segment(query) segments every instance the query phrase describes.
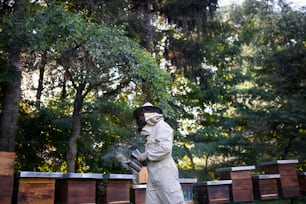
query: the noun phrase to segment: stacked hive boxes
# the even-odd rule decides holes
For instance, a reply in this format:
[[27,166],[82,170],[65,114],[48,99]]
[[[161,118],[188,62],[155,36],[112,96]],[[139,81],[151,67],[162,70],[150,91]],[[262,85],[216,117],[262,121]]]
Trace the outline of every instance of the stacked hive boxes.
[[[15,185],[13,199],[10,192],[8,195],[2,193],[7,189],[12,189],[11,182],[1,182],[0,204],[11,204],[12,199],[13,203],[24,204],[32,204],[36,203],[43,204],[54,204],[84,203],[107,204],[115,203],[128,204],[145,204],[146,183],[147,175],[139,175],[144,177],[137,180],[142,182],[135,185],[135,175],[131,174],[110,174],[106,175],[85,173],[76,173],[64,174],[57,172],[20,172],[15,178]],[[221,168],[215,170],[219,175],[221,180],[213,181],[197,182],[197,179],[185,178],[181,178],[180,181],[184,194],[185,204],[193,204],[195,199],[200,204],[204,203],[215,204],[224,204],[234,202],[251,202],[254,200],[271,200],[281,198],[294,198],[306,193],[306,172],[296,173],[296,166],[297,160],[279,160],[261,163],[258,165],[263,168],[264,174],[260,175],[251,175],[251,171],[255,170],[255,166],[244,166]],[[2,168],[2,172],[10,172]]]
[[[281,198],[293,198],[298,197],[302,194],[306,193],[306,173],[304,172],[297,174],[296,167],[298,160],[278,160],[276,161],[266,162],[258,164],[264,169],[264,175],[252,175],[250,171],[255,170],[255,166],[243,166],[222,168],[216,169],[217,174],[219,174],[221,180],[217,181],[210,181],[198,183],[195,185],[196,199],[199,203],[220,204],[232,202],[249,202],[255,200],[271,200]],[[227,198],[229,194],[231,198]]]
[[258,165],[261,166],[266,174],[279,174],[280,176],[278,183],[278,188],[280,197],[283,198],[298,197],[301,195],[298,180],[296,168],[296,164],[298,163],[298,160],[276,160],[278,161],[274,161],[261,163]]

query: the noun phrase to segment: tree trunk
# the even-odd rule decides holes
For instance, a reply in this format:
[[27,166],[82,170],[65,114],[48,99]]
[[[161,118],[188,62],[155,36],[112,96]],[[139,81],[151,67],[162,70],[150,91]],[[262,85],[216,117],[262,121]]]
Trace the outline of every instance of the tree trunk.
[[63,77],[62,85],[61,98],[61,100],[64,100],[67,96],[67,92],[66,87],[68,78],[68,74],[66,70]]
[[[153,54],[153,43],[154,31],[154,27],[152,26],[153,14],[152,16],[151,6],[152,8],[151,0],[146,0],[144,3],[142,9],[141,7],[141,12],[142,14],[145,27],[146,31],[147,34],[143,40],[145,41],[144,45],[147,50],[152,54]],[[153,102],[153,99],[152,90],[150,90],[150,85],[147,85],[147,82],[144,82],[142,86],[143,86],[142,90],[145,96],[145,100],[148,102]]]
[[288,154],[289,154],[291,147],[293,143],[294,137],[291,135],[290,135],[286,144],[284,148],[283,149],[282,156],[281,154],[281,159],[287,159]]
[[8,64],[11,69],[14,69],[13,73],[15,73],[14,80],[8,83],[2,87],[3,93],[1,110],[0,123],[0,151],[4,151],[13,152],[15,151],[15,140],[17,129],[18,115],[19,109],[21,80],[21,73],[20,52],[20,48],[12,47],[9,52]]
[[76,169],[75,168],[75,161],[77,153],[77,140],[80,134],[81,127],[80,114],[81,109],[83,104],[83,98],[82,93],[85,87],[85,84],[81,84],[77,89],[76,97],[74,103],[74,107],[72,119],[72,128],[73,128],[71,136],[69,140],[69,150],[67,154],[67,161],[68,169],[68,173],[74,173]]
[[147,35],[145,41],[146,39],[146,49],[151,53],[153,53],[153,49],[152,45],[153,43],[154,29],[152,25],[152,18],[153,20],[151,8],[152,7],[151,0],[146,0],[145,6],[144,6],[143,10],[143,14],[145,23],[145,27],[147,31]]
[[[13,79],[1,87],[3,96],[1,100],[0,123],[0,151],[4,151],[13,152],[15,151],[15,141],[17,130],[18,117],[19,109],[19,105],[21,97],[21,76],[22,72],[21,51],[21,47],[15,43],[13,43],[9,45],[8,54],[8,63],[9,69],[13,69],[10,72],[14,74]],[[21,12],[25,9],[21,1],[15,1],[14,9],[15,7],[15,13]],[[19,25],[16,23],[14,26],[15,32],[19,32]]]
[[45,66],[47,62],[47,51],[44,51],[41,55],[41,62],[39,64],[39,74],[40,72],[39,77],[38,86],[37,90],[36,97],[37,102],[40,102],[41,101],[41,97],[43,89],[43,85],[45,69]]

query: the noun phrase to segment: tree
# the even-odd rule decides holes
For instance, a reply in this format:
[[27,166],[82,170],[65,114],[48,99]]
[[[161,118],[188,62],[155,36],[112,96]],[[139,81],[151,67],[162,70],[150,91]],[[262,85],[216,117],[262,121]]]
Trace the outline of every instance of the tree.
[[[258,14],[259,27],[262,31],[261,40],[256,41],[256,44],[259,48],[255,58],[265,56],[262,61],[257,62],[263,68],[254,70],[256,74],[258,85],[267,93],[261,98],[266,101],[270,110],[267,116],[266,130],[262,130],[261,135],[264,139],[269,141],[274,144],[272,150],[267,153],[270,157],[282,159],[291,158],[297,158],[301,161],[305,161],[305,153],[303,149],[304,143],[302,138],[305,136],[305,125],[306,123],[303,105],[305,102],[304,94],[305,86],[303,82],[305,79],[305,48],[304,44],[305,30],[305,10],[294,10],[286,4],[281,2],[278,4],[280,11],[278,12],[271,9]],[[264,18],[271,13],[274,13],[274,18]],[[270,26],[272,21],[275,26]],[[268,43],[269,47],[265,47]]]
[[[142,69],[149,69],[156,70],[157,66],[154,68],[154,62],[150,65],[146,63],[149,61],[149,55],[146,56],[145,60],[140,60],[143,51],[138,48],[127,38],[122,35],[119,30],[98,27],[97,29],[93,26],[88,26],[81,30],[85,32],[80,35],[82,39],[77,38],[72,42],[78,42],[72,49],[71,46],[64,52],[60,60],[61,64],[67,69],[67,73],[74,89],[75,89],[75,96],[73,110],[73,131],[69,141],[70,150],[67,156],[68,162],[68,171],[73,173],[74,169],[73,162],[76,156],[77,150],[76,145],[76,141],[80,133],[80,112],[85,98],[89,92],[96,88],[102,92],[102,95],[106,95],[119,91],[124,87],[128,86],[131,79],[138,75],[137,70],[133,70],[133,68],[138,67],[139,71]],[[82,41],[83,37],[88,38],[88,40]],[[146,67],[140,63],[145,62]]]
[[275,5],[265,1],[246,1],[242,6],[232,7],[231,12],[221,11],[223,19],[216,23],[216,30],[212,30],[211,35],[205,35],[206,39],[200,47],[204,50],[204,66],[198,69],[190,68],[190,74],[187,79],[181,80],[182,84],[180,100],[188,111],[197,114],[181,115],[191,121],[185,120],[181,126],[190,133],[184,136],[186,144],[189,144],[191,154],[195,157],[203,158],[202,162],[208,167],[205,174],[212,177],[211,173],[217,166],[252,165],[264,160],[298,158],[303,162],[305,153],[302,147],[305,143],[300,140],[304,137],[305,114],[302,106],[305,102],[302,96],[304,88],[303,80],[305,75],[304,62],[305,57],[303,44],[304,30],[304,12],[293,10],[285,4]]
[[8,41],[4,46],[5,59],[1,65],[1,77],[0,75],[1,83],[1,90],[2,98],[1,96],[0,129],[0,151],[4,151],[15,152],[15,140],[17,129],[18,114],[20,97],[21,74],[22,70],[22,53],[23,43],[22,38],[24,37],[23,33],[20,33],[22,20],[24,12],[24,5],[22,1],[20,1],[10,8],[12,11],[6,14],[16,18],[16,21],[10,22],[12,23],[7,26],[5,20],[1,22],[1,26],[4,30],[8,29],[10,33],[5,33],[1,35],[2,46],[4,41]]
[[[166,98],[163,98],[167,90],[161,91],[157,91],[161,86],[165,87],[167,84],[167,74],[160,70],[154,59],[134,42],[125,36],[124,30],[116,26],[111,27],[104,24],[98,24],[87,20],[81,13],[76,14],[66,11],[63,6],[52,3],[43,6],[39,5],[34,5],[27,3],[30,18],[23,17],[24,22],[21,27],[23,32],[19,33],[26,43],[20,46],[29,51],[43,51],[50,50],[55,58],[58,64],[64,67],[65,71],[65,76],[70,80],[71,84],[67,84],[68,88],[73,87],[75,91],[72,119],[73,126],[69,144],[70,150],[67,155],[69,172],[75,172],[76,143],[81,130],[80,115],[84,101],[90,92],[95,92],[99,95],[105,96],[118,94],[124,87],[129,87],[132,80],[136,84],[141,84],[138,82],[146,82],[157,93],[160,103],[166,103]],[[15,16],[7,16],[6,21],[10,26],[15,20]],[[5,34],[10,35],[14,34],[11,30],[7,29]],[[31,9],[29,5],[34,6]]]

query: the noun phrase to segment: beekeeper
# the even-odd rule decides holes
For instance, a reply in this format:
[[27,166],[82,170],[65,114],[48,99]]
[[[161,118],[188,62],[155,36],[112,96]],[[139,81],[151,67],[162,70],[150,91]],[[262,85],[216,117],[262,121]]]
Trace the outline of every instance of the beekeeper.
[[145,152],[141,153],[137,159],[141,162],[147,162],[148,178],[146,192],[146,197],[145,204],[184,204],[184,199],[182,189],[178,179],[178,169],[172,157],[173,131],[169,124],[165,122],[161,109],[152,105],[151,103],[145,103],[144,105],[136,109],[133,113],[137,121],[138,129],[141,135],[146,137],[147,141],[145,147]]

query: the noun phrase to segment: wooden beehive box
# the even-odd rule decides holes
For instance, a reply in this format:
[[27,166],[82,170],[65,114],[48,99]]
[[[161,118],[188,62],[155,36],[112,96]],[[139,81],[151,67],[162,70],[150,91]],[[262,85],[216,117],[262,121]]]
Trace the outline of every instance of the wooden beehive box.
[[129,204],[130,202],[130,187],[132,182],[131,181],[136,177],[132,174],[107,174],[109,175],[104,175],[103,180],[99,183],[97,187],[98,189],[97,196],[98,196],[97,200],[97,204],[113,204],[117,203],[124,204]]
[[56,180],[55,203],[56,204],[66,204],[87,203],[96,203],[96,188],[97,180],[102,180],[103,176],[102,174],[94,173],[66,173],[68,174],[63,174],[62,178]]
[[55,182],[56,178],[63,176],[58,172],[39,172],[21,171],[16,177],[15,183],[16,187],[16,200],[15,202],[19,204],[54,204]]
[[14,170],[15,152],[8,152],[0,151],[0,203],[3,204],[11,204],[12,200],[13,191],[14,175]]
[[221,180],[219,181],[210,181],[202,182],[194,184],[194,200],[199,204],[225,204],[230,202],[230,187],[233,181],[229,180]]
[[13,191],[14,181],[14,176],[0,176],[0,203],[3,204],[11,204],[12,202]]
[[285,198],[294,197],[298,197],[301,195],[298,180],[296,169],[296,165],[298,162],[298,160],[275,160],[277,161],[264,162],[259,164],[263,169],[266,174],[280,174],[280,182],[277,184],[280,186],[278,186],[280,197]]
[[254,195],[255,199],[262,200],[268,200],[275,199],[279,198],[278,184],[280,177],[280,175],[278,174],[267,174],[263,175],[254,175],[252,176],[253,182]]
[[231,201],[236,202],[243,202],[252,201],[254,200],[253,189],[251,171],[255,169],[255,166],[240,166],[238,167],[232,167],[222,168],[216,169],[216,172],[219,173],[221,180],[232,180],[231,190],[230,188]]
[[147,185],[145,184],[142,184],[138,185],[133,185],[133,187],[131,189],[131,203],[136,204],[145,204],[146,190]]
[[197,183],[197,179],[191,178],[180,178],[179,181],[182,188],[183,193],[184,197],[184,200],[185,204],[192,204],[194,203],[193,196],[193,184]]
[[306,195],[306,172],[299,172],[298,174],[298,178],[300,189],[302,195]]
[[14,176],[14,168],[15,154],[16,156],[15,152],[6,152],[0,151],[0,176]]

